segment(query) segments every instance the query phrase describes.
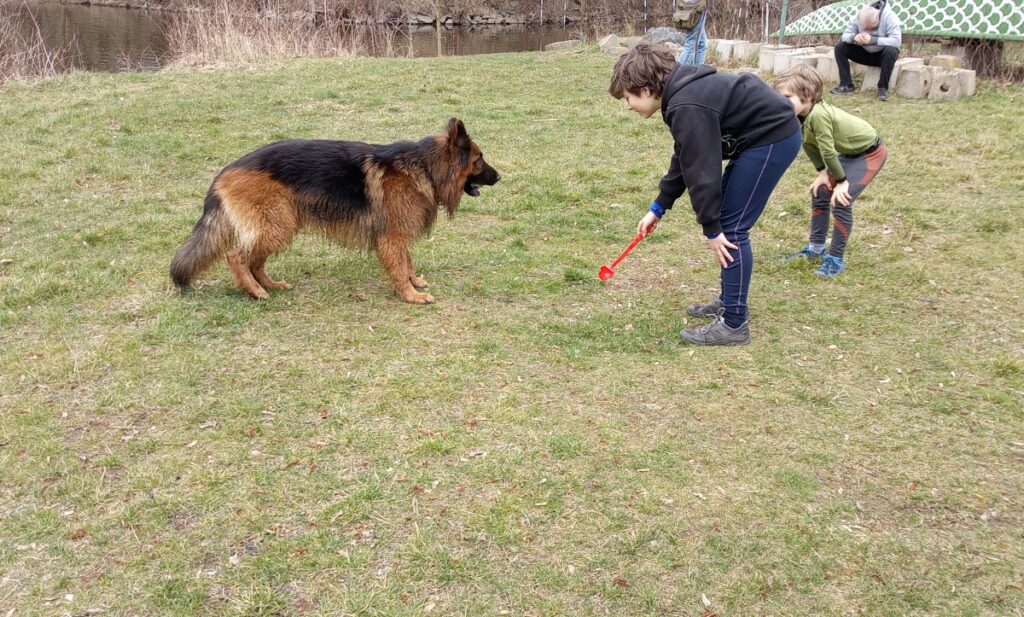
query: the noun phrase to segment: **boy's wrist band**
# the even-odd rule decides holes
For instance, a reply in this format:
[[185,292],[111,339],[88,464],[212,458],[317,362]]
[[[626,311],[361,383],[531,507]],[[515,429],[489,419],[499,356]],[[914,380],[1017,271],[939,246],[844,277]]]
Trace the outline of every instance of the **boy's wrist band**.
[[666,211],[665,208],[656,202],[652,202],[650,208],[650,212],[654,213],[660,220],[663,217]]

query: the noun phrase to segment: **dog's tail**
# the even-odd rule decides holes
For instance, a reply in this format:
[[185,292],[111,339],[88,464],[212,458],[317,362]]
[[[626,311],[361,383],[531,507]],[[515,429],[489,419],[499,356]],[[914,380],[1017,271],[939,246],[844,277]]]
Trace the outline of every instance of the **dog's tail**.
[[170,266],[170,276],[175,285],[184,291],[194,279],[224,253],[231,244],[235,234],[233,227],[225,213],[221,199],[212,186],[205,199],[203,214],[194,226],[191,236],[175,253]]

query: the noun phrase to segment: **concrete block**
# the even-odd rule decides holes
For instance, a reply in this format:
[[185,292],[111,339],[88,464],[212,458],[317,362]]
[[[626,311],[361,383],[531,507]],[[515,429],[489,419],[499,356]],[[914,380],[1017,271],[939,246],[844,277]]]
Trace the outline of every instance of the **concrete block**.
[[976,73],[974,70],[962,69],[956,69],[955,71],[959,79],[960,85],[960,92],[961,96],[974,96],[976,93]]
[[940,55],[933,56],[929,63],[929,65],[949,70],[956,69],[961,67],[961,63],[959,58],[953,55],[940,54]]
[[815,53],[834,54],[834,47],[826,45],[819,45],[814,48],[815,49]]
[[811,53],[812,54],[800,55],[795,55],[791,57],[790,68],[797,65],[806,65],[812,68],[817,72],[817,66],[820,59],[826,57],[825,54]]
[[932,71],[927,67],[921,65],[904,68],[900,73],[895,83],[895,92],[900,96],[910,98],[927,98],[930,89],[932,78]]
[[771,70],[777,75],[782,73],[796,62],[800,58],[813,53],[813,48],[797,48],[781,51],[776,53],[774,59],[774,64]]
[[714,49],[717,56],[720,60],[725,61],[736,58],[735,52],[737,44],[738,45],[746,42],[735,40],[724,39],[715,41],[713,48],[709,39],[709,49]]
[[960,81],[957,72],[952,70],[941,70],[934,71],[928,95],[928,99],[945,100],[954,100],[960,98]]
[[869,67],[850,61],[851,76],[863,76],[868,68]]
[[[898,82],[899,75],[902,70],[914,66],[924,67],[924,60],[920,58],[907,57],[909,58],[898,58],[894,66],[889,85],[892,89]],[[861,85],[860,90],[865,91],[876,90],[880,76],[880,68],[876,67],[866,66]]]
[[773,71],[775,63],[775,57],[779,52],[793,49],[792,46],[786,45],[781,46],[774,44],[763,44],[759,47],[758,54],[758,71]]
[[733,54],[733,58],[741,62],[747,62],[756,58],[760,44],[746,41],[736,41],[732,51]]
[[838,66],[833,54],[818,54],[816,69],[821,76],[824,83],[838,83],[839,77]]

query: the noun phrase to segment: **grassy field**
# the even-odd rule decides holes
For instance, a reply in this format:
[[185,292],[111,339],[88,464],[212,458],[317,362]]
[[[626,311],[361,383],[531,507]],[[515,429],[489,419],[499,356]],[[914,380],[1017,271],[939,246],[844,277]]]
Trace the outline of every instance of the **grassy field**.
[[[629,241],[666,165],[672,142],[659,118],[643,121],[605,93],[613,59],[588,51],[407,60],[320,60],[226,70],[73,75],[0,90],[0,615],[109,615],[1020,615],[1024,610],[1024,254],[1024,89],[982,83],[978,97],[947,103],[856,96],[839,100],[878,127],[890,145],[890,163],[858,203],[845,274],[829,282],[781,259],[805,243],[813,167],[802,154],[781,183],[753,235],[758,260],[751,295],[753,343],[744,348],[690,349],[677,343],[687,304],[713,294],[719,277],[685,198],[605,285],[595,275]],[[374,258],[305,235],[267,268],[296,287],[259,304],[240,294],[220,263],[186,296],[172,291],[166,266],[198,217],[209,181],[224,164],[270,140],[299,137],[390,141],[438,132],[451,115],[461,117],[503,179],[416,245],[414,256],[439,303],[425,307],[399,303]]]

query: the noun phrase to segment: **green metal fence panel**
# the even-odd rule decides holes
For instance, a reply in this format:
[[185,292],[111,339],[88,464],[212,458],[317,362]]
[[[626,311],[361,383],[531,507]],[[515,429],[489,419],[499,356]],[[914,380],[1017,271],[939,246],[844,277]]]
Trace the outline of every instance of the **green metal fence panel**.
[[[1024,41],[1024,0],[892,0],[889,4],[889,9],[894,11],[903,24],[902,34],[1019,41]],[[859,8],[869,2],[865,0],[844,0],[819,9],[785,26],[785,36],[835,34],[841,33],[856,15]]]

